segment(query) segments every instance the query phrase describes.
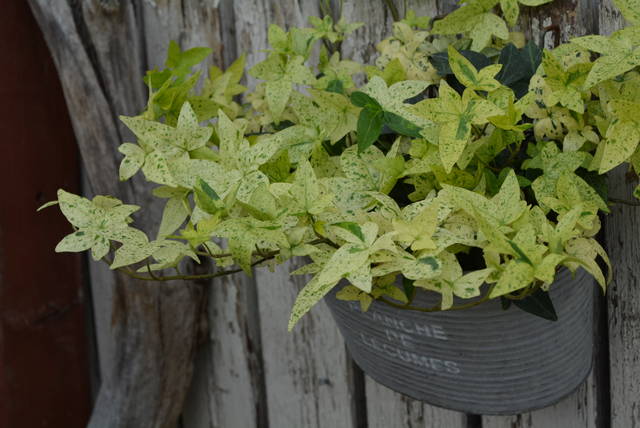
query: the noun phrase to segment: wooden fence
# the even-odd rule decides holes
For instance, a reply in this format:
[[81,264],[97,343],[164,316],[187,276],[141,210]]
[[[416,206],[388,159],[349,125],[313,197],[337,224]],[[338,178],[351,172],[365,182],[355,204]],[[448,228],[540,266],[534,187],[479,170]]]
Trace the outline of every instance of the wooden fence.
[[[619,205],[607,219],[602,237],[617,271],[607,299],[599,299],[597,322],[597,355],[592,374],[576,392],[558,404],[545,409],[511,417],[467,415],[430,406],[399,395],[365,377],[350,360],[342,340],[325,306],[316,307],[292,334],[285,332],[290,308],[303,283],[287,274],[296,266],[284,265],[274,273],[258,270],[252,278],[240,275],[205,285],[179,285],[147,290],[116,277],[103,267],[92,266],[92,284],[103,385],[91,426],[172,427],[177,416],[183,428],[318,428],[322,427],[353,428],[473,428],[631,428],[640,425],[640,289],[637,275],[640,262],[640,209]],[[144,201],[141,183],[115,186],[116,145],[127,134],[112,118],[117,114],[133,114],[146,102],[141,77],[144,69],[161,65],[169,40],[175,39],[184,47],[204,45],[214,48],[213,62],[227,66],[240,52],[246,52],[249,66],[263,58],[268,25],[273,22],[286,27],[305,25],[307,16],[320,14],[319,0],[30,0],[57,63],[87,170],[88,192],[115,192],[132,201]],[[623,24],[610,0],[556,0],[552,5],[524,12],[522,28],[547,45],[555,36],[544,29],[556,25],[563,38],[590,33],[608,34]],[[391,18],[382,0],[344,0],[343,17],[366,24],[341,46],[344,56],[369,63],[375,58],[374,43],[389,35]],[[455,8],[452,0],[395,0],[401,12],[406,7],[433,17]],[[635,183],[628,182],[624,171],[616,171],[609,185],[612,196],[629,199]],[[196,313],[205,301],[204,318],[209,328],[198,344],[187,337],[201,325]],[[191,364],[187,359],[196,356],[192,382],[188,388]],[[152,215],[145,220],[150,227],[158,220]],[[148,321],[152,312],[160,320]],[[103,109],[94,115],[88,108]],[[146,352],[144,362],[136,355]],[[131,395],[123,402],[125,389]]]

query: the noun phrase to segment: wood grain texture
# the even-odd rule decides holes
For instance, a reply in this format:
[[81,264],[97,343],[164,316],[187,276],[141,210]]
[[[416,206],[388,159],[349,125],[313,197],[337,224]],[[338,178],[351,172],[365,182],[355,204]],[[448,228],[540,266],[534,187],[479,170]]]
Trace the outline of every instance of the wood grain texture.
[[[612,208],[612,212],[606,219],[606,245],[614,267],[614,280],[608,292],[608,315],[610,362],[610,386],[611,414],[610,427],[615,428],[624,428],[640,426],[640,282],[638,275],[638,266],[640,262],[640,250],[638,240],[640,233],[640,213],[637,207],[618,204]],[[609,190],[611,197],[627,200],[633,200],[632,191],[639,182],[622,167],[612,171],[609,182]],[[599,5],[600,17],[600,30],[602,34],[610,34],[624,25],[624,20],[611,0],[602,0]]]
[[[144,89],[140,77],[143,70],[140,8],[138,3],[129,2],[88,0],[83,2],[58,0],[54,1],[32,0],[30,5],[44,34],[57,67],[92,193],[115,195],[128,202],[148,206],[147,186],[140,178],[120,184],[116,179],[120,157],[116,150],[124,136],[116,114],[138,111],[143,104]],[[113,281],[113,304],[110,315],[111,328],[109,332],[111,345],[110,361],[103,363],[102,384],[89,427],[173,427],[178,419],[190,381],[197,339],[203,294],[200,286],[192,283],[153,284],[141,283],[119,275],[105,282]],[[159,211],[151,209],[137,217],[137,224],[148,230],[154,228]]]
[[428,405],[395,392],[367,377],[366,382],[366,391],[369,428],[389,428],[393,427],[428,428],[438,428],[442,427],[455,428],[467,427],[467,418],[465,414]]
[[[351,366],[343,342],[327,309],[322,306],[301,323],[301,327],[292,333],[286,333],[286,327],[290,310],[297,294],[304,283],[301,278],[290,278],[289,273],[295,266],[288,263],[278,267],[274,273],[260,269],[255,272],[260,323],[269,427],[355,427],[356,419],[352,394],[353,389],[350,373]],[[309,15],[318,15],[318,2],[314,0],[294,1],[249,1],[242,0],[234,2],[237,48],[237,52],[247,52],[247,63],[249,67],[265,57],[259,50],[268,47],[266,38],[268,26],[273,23],[288,28],[292,26],[304,26]],[[257,82],[250,78],[246,81],[251,88]]]
[[253,279],[241,274],[233,277],[218,279],[209,289],[208,316],[209,331],[207,340],[198,353],[193,383],[185,404],[183,419],[186,428],[267,427],[266,402],[260,338],[255,317],[257,310],[255,299],[251,294],[255,286]]
[[263,269],[256,271],[256,278],[259,285],[258,290],[265,373],[265,378],[270,427],[302,427],[307,428],[356,427],[357,423],[354,408],[353,386],[349,382],[351,365],[342,339],[327,307],[322,303],[318,305],[298,323],[293,332],[287,334],[286,329],[291,307],[299,291],[309,278],[289,276],[290,271],[301,265],[290,263],[277,267],[273,273]]

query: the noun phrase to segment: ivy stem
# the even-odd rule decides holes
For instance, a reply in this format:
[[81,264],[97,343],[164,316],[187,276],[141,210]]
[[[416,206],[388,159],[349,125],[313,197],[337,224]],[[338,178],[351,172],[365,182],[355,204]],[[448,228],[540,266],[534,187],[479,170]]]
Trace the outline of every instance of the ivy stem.
[[[191,280],[210,279],[242,272],[241,268],[229,270],[225,270],[207,274],[189,275],[157,276],[148,276],[139,274],[131,270],[122,268],[117,270],[133,278],[141,280],[162,282],[174,280]],[[273,254],[256,261],[251,264],[251,268],[263,262],[274,258],[276,254]]]
[[[213,254],[208,248],[205,243],[203,245],[207,250],[206,252],[200,251],[195,251],[195,254],[201,256],[209,257],[214,259],[232,257],[232,253],[227,253]],[[315,245],[323,243],[334,246],[335,244],[325,238],[321,238],[314,240],[307,243],[309,245]],[[251,255],[255,256],[274,255],[279,254],[279,250],[276,250],[272,252],[257,251]]]
[[615,204],[619,204],[631,206],[640,206],[640,201],[628,201],[623,199],[613,198],[611,198],[610,196],[609,201]]

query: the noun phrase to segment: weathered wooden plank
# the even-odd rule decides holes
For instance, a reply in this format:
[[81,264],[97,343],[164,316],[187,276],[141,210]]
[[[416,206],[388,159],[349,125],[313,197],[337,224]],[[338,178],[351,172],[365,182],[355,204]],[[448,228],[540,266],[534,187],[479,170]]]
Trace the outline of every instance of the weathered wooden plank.
[[[139,3],[90,0],[82,2],[31,0],[30,5],[44,34],[57,67],[92,192],[115,195],[129,202],[147,206],[145,186],[140,178],[121,184],[116,179],[120,157],[115,150],[123,138],[116,114],[135,111],[141,107],[135,94],[142,94],[139,64],[135,58],[141,45],[137,30],[140,26]],[[102,384],[89,427],[173,427],[178,419],[190,381],[201,309],[202,293],[199,286],[191,283],[144,284],[119,275],[114,278],[114,302],[111,316],[113,344],[113,359],[102,374]],[[138,225],[152,228],[159,213],[155,210],[149,210],[138,217]]]
[[367,377],[366,384],[366,391],[368,418],[368,428],[408,427],[417,428],[467,427],[467,418],[465,414],[428,405],[393,391]]
[[276,268],[275,272],[257,270],[258,289],[266,385],[270,426],[315,428],[326,427],[355,427],[357,422],[353,404],[353,387],[349,384],[351,364],[347,356],[344,344],[326,306],[322,302],[303,318],[292,333],[287,333],[286,328],[290,310],[297,294],[308,278],[289,276],[290,271],[300,265],[289,263]]
[[[327,309],[322,307],[301,324],[301,328],[289,335],[286,331],[289,310],[302,284],[300,278],[290,278],[289,273],[294,267],[288,263],[277,268],[274,273],[257,270],[256,276],[265,378],[269,420],[269,426],[331,427],[336,426],[347,427],[355,425],[355,415],[348,372],[351,367],[342,341]],[[262,59],[264,54],[256,51],[267,46],[266,39],[268,24],[275,23],[284,27],[306,25],[306,16],[319,14],[317,1],[301,1],[235,2],[236,28],[238,52],[248,52],[247,63],[251,65]],[[249,86],[255,84],[254,80],[248,79]]]
[[241,274],[236,276],[222,279],[211,285],[208,314],[209,332],[207,341],[198,353],[192,386],[187,398],[182,417],[186,428],[235,427],[259,427],[266,426],[266,413],[259,332],[255,331],[258,324],[255,319],[256,304],[250,293],[255,284],[252,279]]
[[[291,334],[285,332],[290,309],[302,283],[300,278],[290,278],[289,273],[293,268],[293,264],[287,263],[278,267],[274,273],[260,269],[256,271],[257,290],[269,423],[272,427],[349,427],[355,425],[355,419],[349,372],[351,365],[336,327],[325,307],[320,307],[301,323],[301,327]],[[264,58],[264,53],[259,51],[267,47],[266,37],[269,24],[273,23],[286,27],[306,25],[306,16],[318,14],[318,2],[314,0],[296,1],[261,1],[242,0],[234,2],[237,44],[237,52],[246,52],[248,67]],[[249,86],[255,85],[255,80],[248,78],[247,82]]]
[[[638,278],[638,266],[640,262],[640,251],[637,238],[640,234],[639,207],[617,204],[606,220],[605,235],[607,248],[614,266],[614,280],[608,291],[608,319],[609,330],[611,417],[609,426],[616,428],[634,427],[640,425],[640,304],[640,282]],[[633,200],[632,192],[638,181],[626,174],[627,170],[623,167],[613,171],[609,181],[609,190],[611,197],[623,200]],[[611,0],[602,0],[599,4],[600,18],[599,22],[601,34],[609,34],[623,26],[625,22]]]
[[[193,383],[187,398],[182,418],[186,427],[252,427],[265,425],[266,415],[260,348],[260,340],[256,319],[255,282],[241,273],[231,278],[219,279],[209,283],[207,319],[209,332],[198,353]],[[162,67],[169,40],[176,40],[183,49],[204,45],[213,49],[213,54],[208,61],[220,67],[229,65],[235,53],[235,33],[232,1],[188,1],[173,0],[166,2],[147,2],[143,4],[147,61],[149,68]]]
[[[547,408],[519,415],[507,417],[497,417],[487,416],[483,417],[483,428],[515,428],[580,427],[595,428],[603,416],[599,414],[601,407],[599,401],[601,397],[598,391],[598,384],[601,380],[600,372],[601,368],[602,352],[606,354],[607,350],[600,347],[600,343],[606,342],[606,337],[598,336],[600,322],[598,317],[603,315],[598,309],[596,320],[595,360],[594,369],[585,382],[574,392],[560,402]],[[593,0],[558,0],[551,5],[524,10],[522,20],[523,28],[533,40],[551,49],[557,42],[566,42],[568,38],[597,32],[597,10]],[[590,281],[585,287],[597,288],[595,281]]]

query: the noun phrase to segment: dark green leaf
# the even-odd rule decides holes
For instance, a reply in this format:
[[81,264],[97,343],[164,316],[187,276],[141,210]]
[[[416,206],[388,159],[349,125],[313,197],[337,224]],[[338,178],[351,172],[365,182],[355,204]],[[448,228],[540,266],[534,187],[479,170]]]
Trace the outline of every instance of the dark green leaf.
[[415,138],[419,138],[421,137],[420,133],[421,129],[417,126],[411,122],[393,113],[384,111],[384,123],[390,128],[397,133],[402,135],[409,136]]
[[507,310],[510,308],[511,304],[511,300],[506,298],[503,296],[500,297],[501,305],[501,306],[503,310]]
[[198,178],[198,186],[207,196],[213,200],[218,200],[220,199],[216,192],[203,180],[200,178]]
[[518,255],[522,261],[532,266],[533,266],[533,264],[526,254],[524,253],[514,241],[510,240],[508,240],[508,242],[512,248]]
[[334,79],[329,82],[325,90],[329,92],[332,92],[342,94],[344,93],[344,86],[342,81],[338,79]]
[[589,171],[583,168],[579,168],[576,172],[576,174],[591,186],[604,201],[608,201],[608,184],[607,175],[602,175],[597,173],[597,171]]
[[[430,59],[440,76],[452,75],[453,73],[449,65],[448,52],[444,51],[432,55]],[[483,68],[492,64],[492,61],[485,55],[474,51],[466,50],[461,50],[460,53],[462,55],[467,59],[475,66],[477,70],[481,70]]]
[[529,42],[523,49],[519,49],[512,44],[505,46],[502,50],[498,62],[504,66],[496,77],[498,81],[514,90],[515,94],[519,98],[525,95],[528,90],[529,81],[536,72],[542,60],[542,51],[534,42]]
[[378,109],[382,110],[382,108],[378,102],[374,99],[365,93],[360,91],[356,91],[352,93],[350,98],[352,103],[353,104],[358,107],[374,109]]
[[213,214],[220,210],[221,204],[218,202],[220,199],[216,192],[205,181],[200,178],[198,178],[196,186],[194,188],[195,201],[196,205],[209,214]]
[[521,300],[513,300],[513,304],[524,311],[551,321],[557,321],[558,317],[551,299],[548,293],[541,289],[538,289],[535,293]]
[[484,174],[487,189],[487,193],[492,196],[498,193],[500,186],[497,178],[493,172],[488,169],[485,169]]
[[361,153],[373,144],[378,138],[382,129],[384,118],[384,113],[382,109],[363,108],[360,114],[357,125],[358,145],[358,152]]
[[418,259],[418,262],[429,265],[434,271],[438,269],[440,266],[440,264],[437,259],[431,256],[427,256],[429,257],[425,257]]
[[416,290],[414,285],[414,281],[404,277],[403,276],[402,281],[403,289],[408,301],[408,303],[410,303],[414,300]]

